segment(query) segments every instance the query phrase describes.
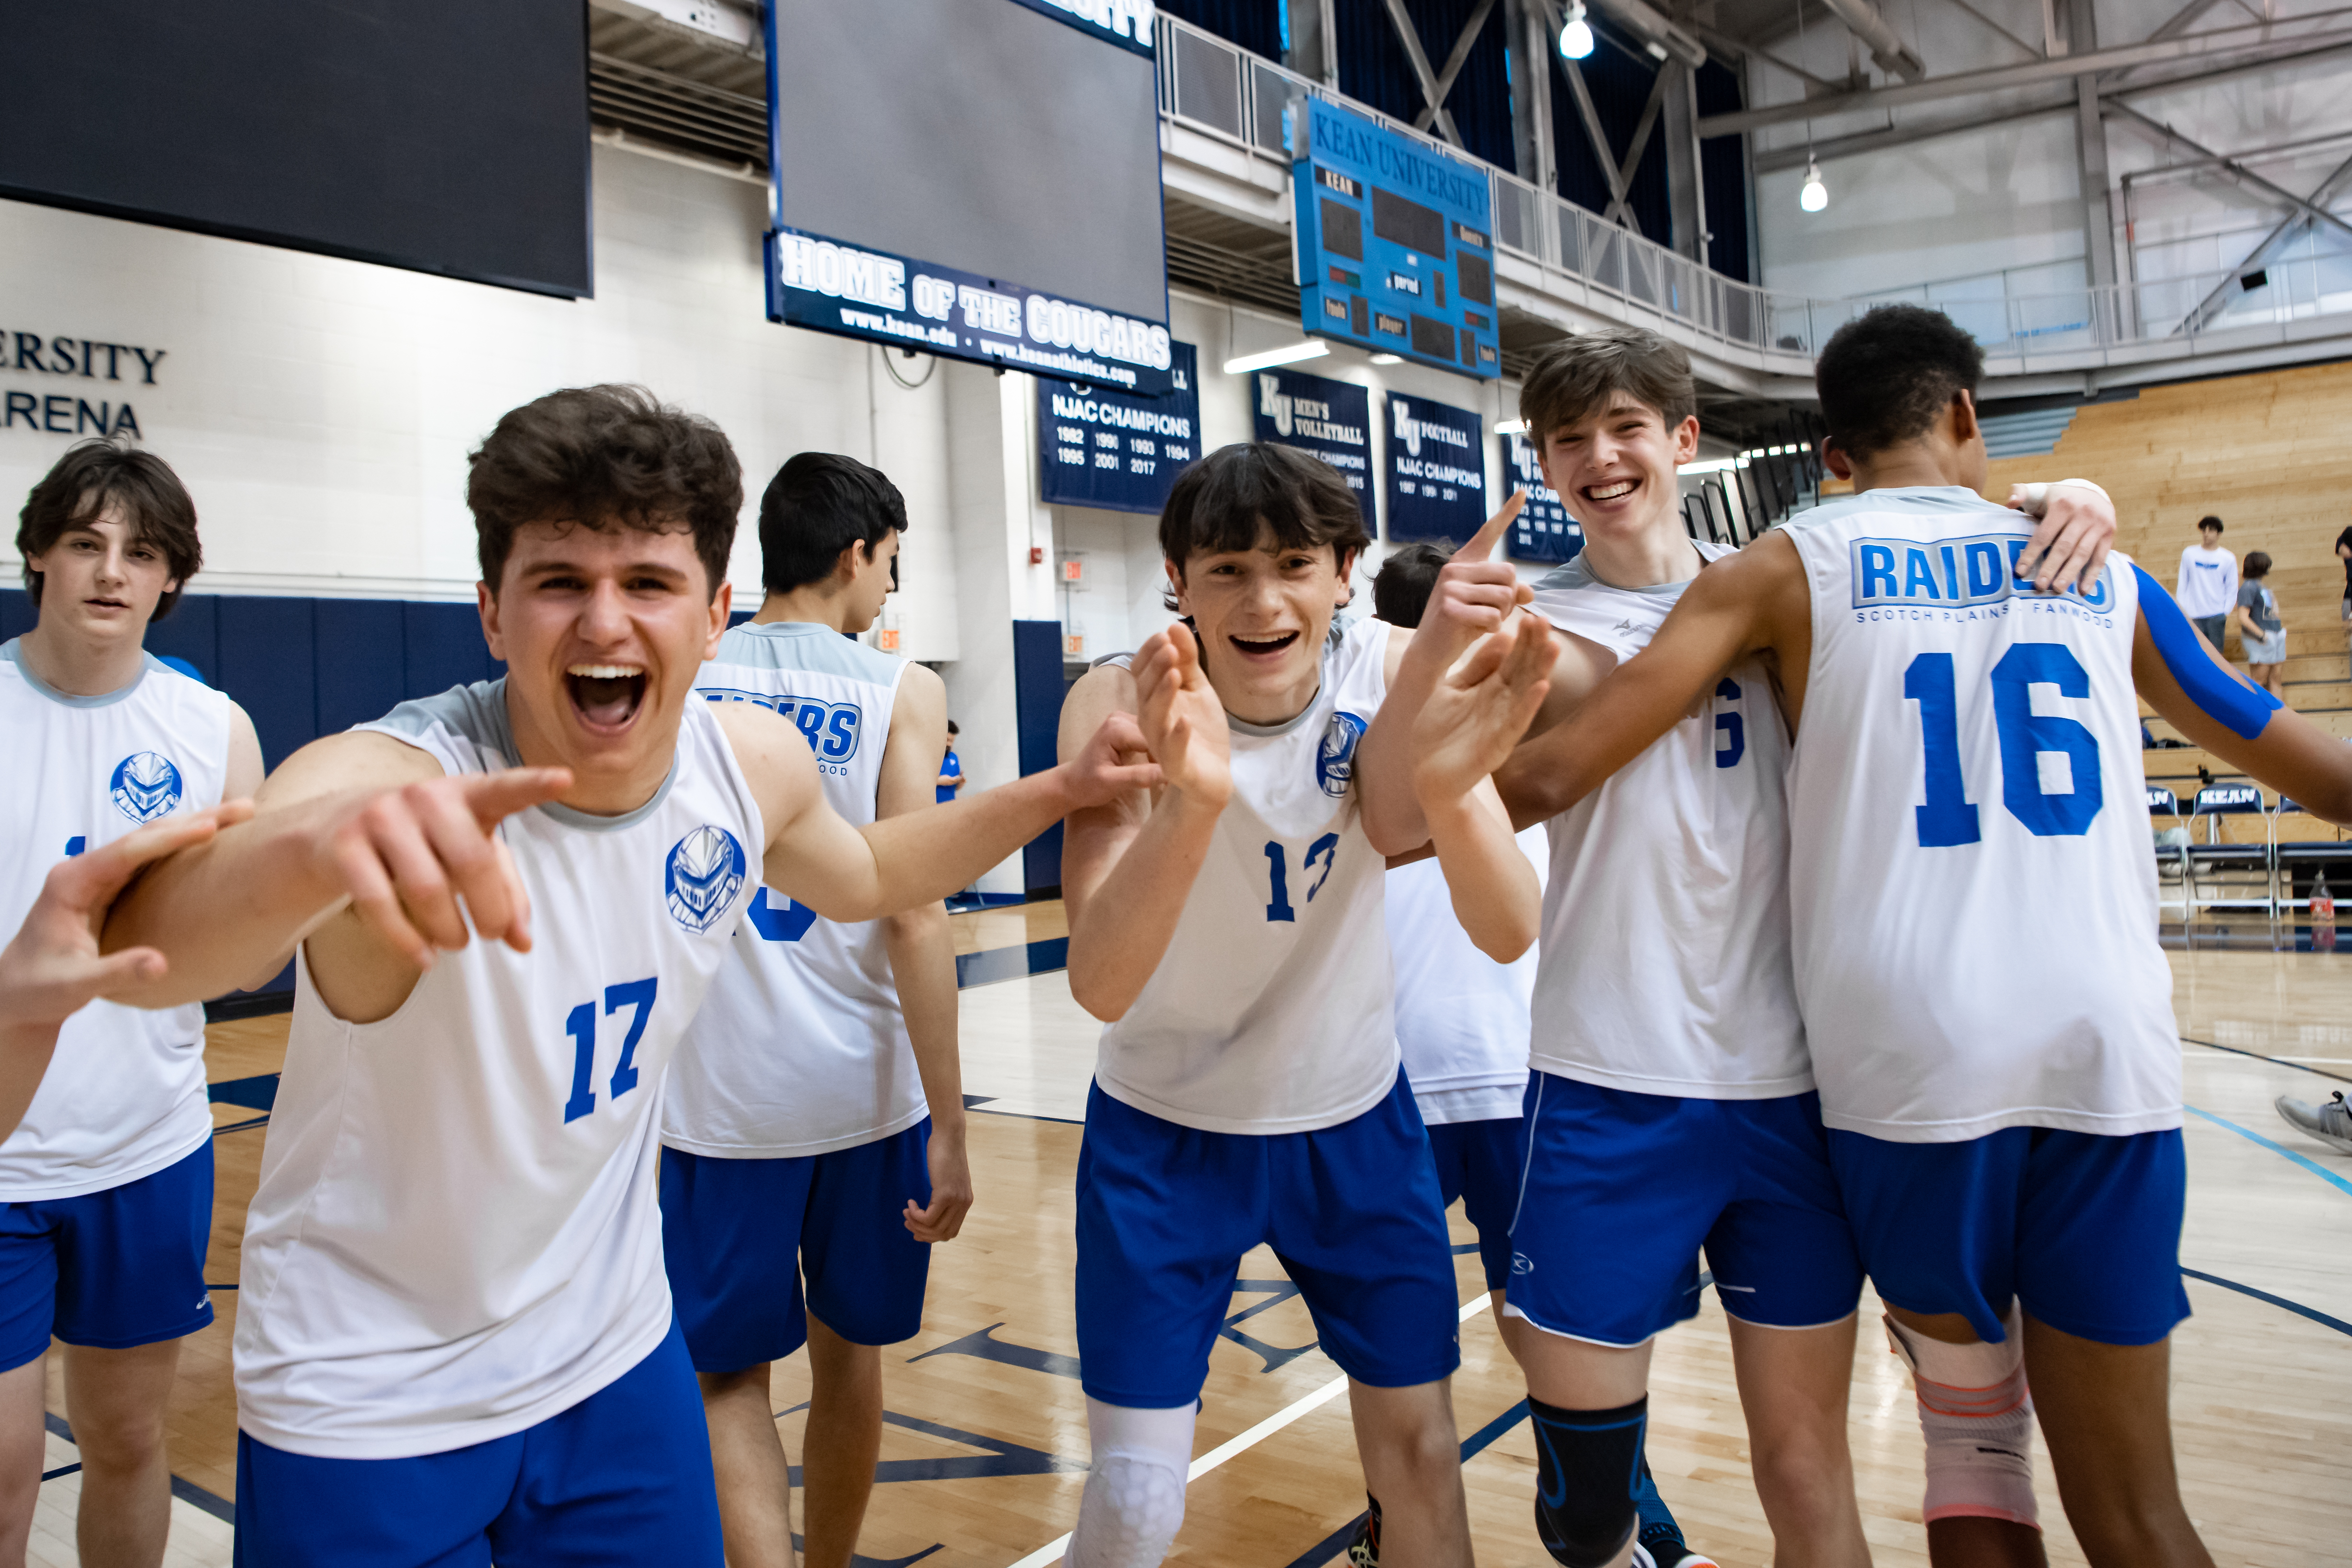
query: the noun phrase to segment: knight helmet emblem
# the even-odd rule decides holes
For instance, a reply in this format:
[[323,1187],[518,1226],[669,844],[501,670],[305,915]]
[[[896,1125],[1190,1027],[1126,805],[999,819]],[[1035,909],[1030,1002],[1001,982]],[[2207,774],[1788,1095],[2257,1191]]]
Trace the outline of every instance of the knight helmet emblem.
[[746,855],[734,835],[715,825],[704,825],[681,839],[668,853],[665,874],[667,904],[674,918],[687,930],[698,934],[708,931],[733,904],[746,880]]
[[134,823],[150,823],[170,813],[183,800],[184,787],[180,771],[170,759],[153,751],[142,751],[124,758],[110,776],[110,798],[117,808]]
[[1316,765],[1318,782],[1326,794],[1337,799],[1345,797],[1352,778],[1352,758],[1368,727],[1365,718],[1345,710],[1334,712],[1319,743]]

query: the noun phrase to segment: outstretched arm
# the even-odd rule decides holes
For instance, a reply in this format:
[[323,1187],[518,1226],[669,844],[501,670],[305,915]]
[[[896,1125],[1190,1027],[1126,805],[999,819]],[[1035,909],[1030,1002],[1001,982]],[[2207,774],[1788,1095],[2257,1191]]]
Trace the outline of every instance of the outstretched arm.
[[759,797],[768,835],[762,881],[828,919],[844,922],[870,920],[940,901],[993,866],[1072,810],[1108,800],[1125,789],[1156,783],[1158,771],[1148,760],[1122,761],[1143,748],[1130,719],[1113,716],[1068,762],[1003,786],[853,829],[824,801],[810,749],[792,724],[755,704],[719,704],[716,713]]
[[[926,1243],[950,1240],[958,1234],[973,1196],[966,1150],[966,1124],[959,1050],[959,1012],[952,937],[945,908],[936,901],[884,919],[883,936],[932,1125],[927,1151],[932,1197],[926,1207],[908,1197],[902,1216],[910,1232]],[[936,803],[933,758],[944,752],[946,702],[943,682],[921,665],[909,665],[900,677],[878,783],[876,815],[880,818],[900,817]]]
[[1525,503],[1525,491],[1517,491],[1441,570],[1420,622],[1393,664],[1381,708],[1358,749],[1355,767],[1360,808],[1367,837],[1382,855],[1404,854],[1429,840],[1432,826],[1423,819],[1414,788],[1413,732],[1423,707],[1448,673],[1480,637],[1499,631],[1516,608],[1533,597],[1508,563],[1488,558]]
[[25,922],[0,954],[0,1138],[14,1131],[39,1087],[64,1020],[93,1000],[155,983],[168,971],[165,956],[152,947],[135,947],[101,956],[96,934],[110,902],[142,867],[173,852],[210,840],[219,825],[243,821],[252,813],[249,801],[239,800],[205,811],[168,819],[52,867]]
[[1081,680],[1064,712],[1062,744],[1066,752],[1105,716],[1131,716],[1161,769],[1162,788],[1153,795],[1139,789],[1069,818],[1064,845],[1064,889],[1070,922],[1069,974],[1074,996],[1090,1014],[1108,1022],[1122,1018],[1164,957],[1230,792],[1229,736],[1222,706],[1200,664],[1197,641],[1189,627],[1178,624],[1152,636],[1136,654],[1131,671],[1100,668]]
[[2138,692],[2187,737],[2327,821],[2352,824],[2352,746],[2322,731],[2243,676],[2191,627],[2175,601],[2144,570],[2135,566],[2139,590],[2139,609],[2133,646],[2133,674]]
[[1547,623],[1525,614],[1486,641],[1442,680],[1422,708],[1413,730],[1414,786],[1457,919],[1476,947],[1498,963],[1512,963],[1534,942],[1540,927],[1542,890],[1533,866],[1517,844],[1490,775],[1507,759],[1547,692],[1555,640]]
[[1728,666],[1752,651],[1778,652],[1792,724],[1801,697],[1802,669],[1810,650],[1810,592],[1794,546],[1777,531],[1706,567],[1688,587],[1647,647],[1595,686],[1590,696],[1548,732],[1520,747],[1495,777],[1514,825],[1524,827],[1546,821],[1580,800],[1666,732],[1708,692]]

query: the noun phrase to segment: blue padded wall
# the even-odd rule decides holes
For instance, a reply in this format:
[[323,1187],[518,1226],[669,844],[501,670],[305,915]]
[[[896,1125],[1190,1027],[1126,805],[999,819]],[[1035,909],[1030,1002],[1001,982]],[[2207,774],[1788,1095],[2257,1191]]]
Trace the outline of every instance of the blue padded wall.
[[[1055,766],[1059,716],[1066,688],[1063,670],[1063,626],[1058,621],[1013,621],[1017,737],[1020,771],[1024,777]],[[1063,828],[1058,822],[1024,848],[1024,884],[1026,891],[1059,887]]]

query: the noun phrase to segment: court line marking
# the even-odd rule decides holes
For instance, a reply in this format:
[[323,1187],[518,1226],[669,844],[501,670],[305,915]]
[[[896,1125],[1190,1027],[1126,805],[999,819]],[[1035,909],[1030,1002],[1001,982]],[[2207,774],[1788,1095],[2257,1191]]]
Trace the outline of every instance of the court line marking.
[[[1188,1485],[1345,1393],[1349,1379],[1344,1374],[1334,1379],[1191,1462],[1186,1478]],[[1067,1532],[1010,1565],[1010,1568],[1045,1568],[1063,1560],[1073,1536]],[[1491,1305],[1491,1294],[1482,1293],[1460,1309],[1457,1322],[1465,1322]]]
[[2352,1195],[2352,1182],[2330,1171],[2297,1151],[2290,1149],[2228,1119],[2192,1105],[2183,1107],[2189,1113],[2233,1132],[2305,1168],[2348,1195]]
[[[2185,1035],[2178,1036],[2182,1041],[2283,1066],[2342,1082],[2352,1082],[2352,1077],[2326,1071],[2315,1066],[2307,1065],[2305,1060],[2272,1056],[2242,1048],[2232,1047]],[[2327,1058],[2315,1058],[2306,1061],[2341,1061],[2346,1059]]]
[[2240,1282],[2183,1266],[2180,1271],[2189,1277],[2235,1291],[2300,1315],[2346,1335],[2352,1336],[2352,1324],[2305,1305]]

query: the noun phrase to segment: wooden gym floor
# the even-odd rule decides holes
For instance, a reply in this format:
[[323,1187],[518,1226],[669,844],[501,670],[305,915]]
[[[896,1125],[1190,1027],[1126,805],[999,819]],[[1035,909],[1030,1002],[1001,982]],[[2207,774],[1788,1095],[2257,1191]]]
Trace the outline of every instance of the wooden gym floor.
[[[2352,1531],[2352,1406],[2342,1375],[2352,1343],[2352,1161],[2286,1129],[2269,1103],[2281,1092],[2320,1102],[2352,1075],[2352,956],[2204,951],[2172,954],[2189,1100],[2189,1205],[2182,1257],[2196,1315],[2176,1334],[2174,1416],[2189,1506],[2220,1564],[2287,1568],[2343,1560]],[[860,1552],[872,1563],[943,1568],[1044,1568],[1076,1516],[1087,1448],[1073,1332],[1070,1187],[1097,1028],[1071,1000],[1061,964],[1062,910],[1049,904],[955,917],[964,969],[963,1042],[977,1201],[961,1238],[936,1253],[923,1333],[885,1355],[889,1429]],[[1339,1372],[1316,1348],[1308,1315],[1264,1251],[1246,1260],[1205,1393],[1186,1522],[1171,1561],[1230,1568],[1302,1568],[1332,1561],[1363,1503]],[[226,1563],[236,1442],[229,1351],[242,1222],[262,1147],[267,1092],[282,1061],[285,1018],[215,1025],[208,1032],[209,1078],[231,1097],[216,1103],[218,1191],[210,1266],[219,1322],[187,1343],[172,1414],[175,1564]],[[1650,1461],[1693,1543],[1731,1568],[1759,1568],[1769,1561],[1719,1308],[1709,1291],[1700,1318],[1665,1336],[1655,1362]],[[1456,1261],[1465,1319],[1454,1396],[1479,1563],[1496,1568],[1546,1568],[1529,1522],[1534,1459],[1516,1371],[1492,1328],[1474,1253]],[[1909,1395],[1865,1305],[1852,1407],[1863,1511],[1879,1563],[1923,1564],[1918,1439]],[[51,1465],[31,1561],[72,1563],[73,1450],[54,1420]],[[798,1457],[805,1359],[780,1367],[777,1406],[788,1448]],[[2040,1468],[2052,1562],[2080,1563],[2043,1461]],[[64,1411],[52,1360],[52,1411]]]

